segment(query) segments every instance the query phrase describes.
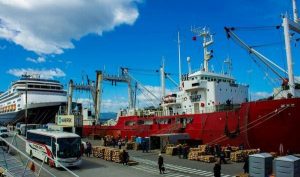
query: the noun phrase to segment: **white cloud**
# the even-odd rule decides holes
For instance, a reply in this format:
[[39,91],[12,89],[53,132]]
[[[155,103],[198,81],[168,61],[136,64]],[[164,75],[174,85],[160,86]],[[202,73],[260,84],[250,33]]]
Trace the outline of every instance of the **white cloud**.
[[35,69],[29,68],[25,69],[23,68],[21,69],[11,69],[8,71],[6,72],[8,73],[15,76],[19,77],[25,74],[32,75],[38,75],[41,77],[39,78],[48,79],[52,79],[56,77],[65,77],[66,75],[62,70],[58,68],[50,69]]
[[[125,99],[121,99],[121,97],[119,101],[115,101],[112,99],[106,99],[102,100],[101,105],[101,112],[119,112],[120,109],[123,109],[128,107],[128,101]],[[94,105],[93,100],[89,98],[81,98],[77,99],[78,104],[79,103],[82,103],[83,107],[87,108]],[[92,106],[92,111],[94,108]]]
[[25,61],[27,61],[35,63],[42,63],[46,62],[46,59],[43,57],[39,57],[36,59],[34,59],[29,57],[25,59],[27,60]]
[[[159,105],[162,97],[161,91],[161,87],[159,86],[152,86],[146,85],[145,88],[152,93],[153,94],[151,94],[145,90],[137,95],[137,100],[139,103],[139,107],[150,106],[154,105],[152,104]],[[166,89],[166,94],[169,94],[173,92],[172,90]]]
[[68,49],[75,48],[71,40],[78,40],[82,37],[88,34],[97,34],[101,35],[103,32],[112,30],[117,26],[124,24],[133,25],[139,15],[136,4],[140,0],[54,0],[0,0],[0,37],[13,42],[24,47],[26,50],[33,51],[39,54],[62,54],[64,49]]
[[104,99],[106,100],[102,100],[101,109],[103,110],[100,112],[118,112],[121,108],[124,109],[128,107],[128,101],[126,100],[118,100],[118,101],[110,99]]
[[263,92],[254,92],[252,93],[251,94],[251,100],[257,100],[265,98],[267,98],[273,95],[273,93]]

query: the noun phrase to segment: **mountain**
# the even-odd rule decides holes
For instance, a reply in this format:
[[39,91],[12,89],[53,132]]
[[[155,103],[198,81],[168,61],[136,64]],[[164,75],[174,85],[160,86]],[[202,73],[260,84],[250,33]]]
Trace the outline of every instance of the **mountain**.
[[106,112],[104,113],[100,113],[100,118],[103,122],[103,120],[116,119],[117,117],[117,113],[111,112]]

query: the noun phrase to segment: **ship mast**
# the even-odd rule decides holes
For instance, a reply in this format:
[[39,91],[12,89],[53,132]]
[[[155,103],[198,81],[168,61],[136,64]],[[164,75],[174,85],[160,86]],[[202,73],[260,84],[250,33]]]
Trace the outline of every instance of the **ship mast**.
[[180,42],[181,44],[180,37],[180,33],[178,30],[178,41],[177,39],[178,45],[178,60],[179,74],[179,84],[181,88],[181,77],[182,73],[181,68],[181,51]]
[[300,33],[300,26],[298,23],[298,16],[296,4],[296,0],[292,0],[293,8],[294,21],[290,21],[287,14],[283,17],[283,21],[282,25],[284,29],[285,48],[286,49],[287,65],[288,69],[289,85],[290,93],[294,98],[295,96],[295,84],[294,80],[293,63],[291,46],[290,37],[290,33],[289,35],[290,30]]
[[213,44],[213,35],[205,28],[202,29],[198,28],[192,28],[191,31],[197,36],[203,37],[203,42],[204,58],[204,71],[208,72],[209,71],[208,64],[209,60],[212,59],[213,55],[212,56],[213,50],[208,51],[208,47]]
[[164,98],[165,96],[165,69],[164,56],[162,59],[162,65],[160,69],[161,79],[161,97]]
[[293,9],[294,21],[296,23],[298,23],[298,19],[299,21],[298,17],[298,13],[297,9],[296,0],[292,0],[293,5]]

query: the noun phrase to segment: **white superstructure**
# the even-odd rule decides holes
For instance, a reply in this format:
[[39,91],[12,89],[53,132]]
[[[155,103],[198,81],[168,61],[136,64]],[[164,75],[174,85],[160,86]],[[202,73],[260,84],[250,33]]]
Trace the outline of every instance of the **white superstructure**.
[[209,70],[208,61],[212,59],[212,55],[213,51],[207,48],[213,44],[213,37],[206,28],[202,29],[193,29],[197,36],[203,37],[204,59],[204,67],[199,70],[195,72],[191,72],[190,59],[188,59],[189,67],[189,73],[181,76],[181,80],[180,91],[166,96],[163,99],[162,103],[163,111],[163,115],[190,114],[213,112],[223,109],[227,107],[232,107],[248,101],[248,90],[249,86],[236,83],[236,80],[230,75],[230,71],[228,74],[222,73],[219,74]]
[[62,104],[67,102],[66,91],[63,90],[63,86],[57,81],[53,80],[49,80],[32,77],[33,76],[24,75],[19,81],[13,82],[9,89],[5,93],[0,94],[0,123],[5,123],[13,121],[21,111],[25,112],[26,106],[28,110],[38,108],[42,108],[54,106],[58,106]]

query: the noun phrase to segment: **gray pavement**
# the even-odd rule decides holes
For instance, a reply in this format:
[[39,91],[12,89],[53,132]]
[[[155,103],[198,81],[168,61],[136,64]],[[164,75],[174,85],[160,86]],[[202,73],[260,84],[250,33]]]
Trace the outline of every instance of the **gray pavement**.
[[[192,161],[185,159],[180,159],[176,156],[171,156],[163,155],[165,163],[166,170],[166,174],[159,174],[157,165],[158,151],[152,151],[148,153],[143,153],[140,151],[135,151],[131,150],[129,153],[131,159],[139,162],[139,165],[133,166],[124,166],[120,164],[93,157],[83,157],[83,162],[81,166],[72,168],[71,169],[73,172],[82,177],[91,177],[95,176],[100,177],[126,177],[124,176],[133,177],[154,177],[158,176],[173,177],[213,177],[213,168],[214,164],[204,163],[196,161]],[[222,165],[222,177],[232,177],[242,172],[242,164],[232,163],[234,164],[226,164]],[[54,174],[55,176],[72,177],[69,173],[64,170],[50,167],[46,165],[44,167]],[[19,149],[25,152],[25,144],[22,140],[18,139],[17,142]],[[93,145],[100,145],[101,141],[89,140]],[[36,159],[36,163],[43,163]]]

